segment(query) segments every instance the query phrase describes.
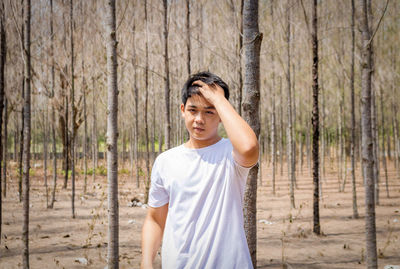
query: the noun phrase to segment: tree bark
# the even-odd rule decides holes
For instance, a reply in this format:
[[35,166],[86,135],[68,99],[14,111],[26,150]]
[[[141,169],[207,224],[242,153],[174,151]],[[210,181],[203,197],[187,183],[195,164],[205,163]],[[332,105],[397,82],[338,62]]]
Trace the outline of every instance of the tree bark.
[[287,63],[286,77],[287,83],[287,113],[288,117],[287,136],[287,156],[288,174],[290,185],[290,200],[291,208],[295,208],[294,188],[294,184],[293,159],[293,141],[292,110],[292,106],[291,83],[290,64],[291,58],[291,54],[290,47],[291,37],[290,22],[291,18],[290,7],[290,0],[287,1],[286,16],[286,24],[287,22],[286,35]]
[[24,102],[24,134],[23,157],[23,224],[22,237],[23,241],[22,262],[22,267],[25,269],[29,268],[29,196],[29,191],[30,185],[29,181],[30,159],[31,125],[31,66],[30,43],[31,10],[31,0],[24,0],[24,23],[25,27],[24,38],[24,75],[25,79]]
[[145,202],[147,205],[150,186],[150,167],[149,144],[148,121],[148,90],[149,92],[148,86],[149,61],[148,51],[149,49],[149,40],[148,36],[149,36],[148,30],[147,5],[147,0],[145,0],[144,6],[145,12],[145,25],[146,29],[145,54],[145,59],[146,63],[145,70],[145,103],[144,110],[145,132],[145,136],[146,158],[146,169],[147,173],[145,179]]
[[[275,34],[274,23],[271,24],[273,38],[271,41],[271,51],[272,75],[271,102],[272,106],[271,125],[271,141],[272,147],[271,145],[272,155],[272,192],[274,196],[276,192],[275,186],[276,168],[276,159],[277,155],[276,153],[277,149],[276,144],[276,115],[275,92],[275,86],[276,88],[275,81]],[[274,22],[274,18],[273,7],[274,9],[273,1],[271,1],[270,7],[270,11],[271,21]]]
[[108,83],[107,132],[107,167],[108,189],[108,268],[113,269],[119,268],[119,231],[118,227],[119,223],[118,186],[118,153],[117,149],[118,129],[118,96],[117,73],[117,50],[116,27],[116,7],[115,0],[111,0],[107,2],[106,32],[107,62]]
[[352,188],[352,198],[353,218],[357,219],[359,217],[358,213],[357,200],[356,184],[355,173],[355,141],[356,137],[355,135],[356,129],[355,131],[356,126],[355,119],[355,105],[354,90],[355,92],[354,85],[354,72],[355,50],[355,32],[354,28],[355,20],[355,7],[354,0],[351,0],[351,31],[352,35],[351,56],[350,84],[351,96],[351,146],[350,150],[351,158],[351,166]]
[[[70,37],[71,59],[71,97],[70,95],[71,103],[71,123],[72,121],[71,128],[71,137],[70,141],[71,149],[71,177],[72,193],[71,204],[72,214],[72,218],[75,218],[75,139],[76,141],[75,134],[75,109],[74,76],[74,44],[73,33],[74,28],[73,23],[74,25],[73,16],[73,0],[70,0]],[[66,174],[68,174],[68,170],[67,172]]]
[[[263,35],[259,32],[258,19],[258,0],[247,0],[244,2],[243,17],[244,43],[245,45],[245,74],[244,83],[245,99],[243,103],[243,114],[244,118],[253,129],[258,138],[260,131],[259,106],[260,96],[260,49]],[[252,261],[254,267],[256,267],[257,239],[256,205],[257,191],[257,183],[258,165],[255,165],[250,171],[246,186],[244,201],[244,213],[245,219],[244,223],[246,235]]]
[[366,227],[366,262],[367,268],[377,268],[376,230],[375,217],[374,177],[373,170],[374,163],[373,154],[372,128],[371,125],[371,80],[372,56],[371,37],[369,25],[369,21],[367,7],[367,0],[359,0],[361,9],[360,16],[360,26],[362,33],[361,75],[362,97],[362,115],[361,119],[362,123],[362,155],[365,186],[365,201],[366,215],[365,219]]
[[384,107],[383,98],[383,91],[381,88],[380,94],[380,98],[381,116],[381,123],[382,143],[382,163],[384,168],[385,176],[385,180],[386,192],[387,198],[389,198],[389,194],[388,177],[387,164],[387,160],[385,146],[385,129],[384,112],[383,105]]
[[44,181],[46,200],[46,209],[49,205],[49,198],[48,189],[47,170],[48,148],[48,134],[47,136],[48,129],[47,131],[48,125],[48,111],[47,106],[48,108],[48,104],[47,102],[45,110],[43,114],[43,129],[44,133],[43,138],[43,153],[44,173]]
[[[5,111],[5,116],[7,113],[7,109],[6,104],[4,110],[4,103],[6,103],[5,96],[5,74],[6,52],[6,36],[4,24],[5,24],[4,11],[4,2],[2,2],[0,8],[1,8],[0,21],[0,135],[2,134],[3,118],[3,110]],[[5,131],[5,135],[4,144],[0,137],[0,241],[1,243],[2,227],[2,193],[5,189],[6,175],[2,176],[1,171],[1,163],[4,162],[3,168],[5,172],[6,166],[6,154],[4,154],[4,159],[2,158],[3,154],[3,146],[6,150],[7,146],[7,130],[6,132],[7,122],[4,127]],[[3,186],[4,190],[1,190]],[[4,182],[4,187],[3,184],[3,180]],[[4,151],[7,152],[7,150]]]
[[[187,69],[188,77],[190,76],[191,72],[191,41],[190,34],[191,36],[190,17],[191,13],[190,6],[190,0],[186,0],[186,12],[187,10],[186,17],[186,35],[187,55]],[[164,1],[164,9],[166,12],[167,14],[168,9],[167,7],[168,1]],[[168,35],[168,30],[167,23],[165,23],[165,18],[168,16],[164,14],[164,20],[165,26],[164,26],[167,31],[167,37]],[[166,44],[168,39],[166,37]]]
[[319,148],[319,118],[318,97],[319,93],[318,76],[318,67],[319,63],[318,50],[318,25],[317,0],[313,0],[312,13],[312,20],[311,39],[313,64],[312,65],[312,72],[313,104],[312,116],[313,134],[313,146],[312,150],[313,162],[313,181],[314,185],[313,204],[313,232],[319,235],[321,232],[320,226],[319,211]]
[[[164,97],[165,99],[165,113],[166,117],[165,126],[165,135],[166,149],[171,149],[171,139],[170,134],[171,136],[170,109],[170,88],[169,67],[168,44],[168,37],[169,33],[168,26],[168,0],[163,0],[164,14],[164,53],[165,83]],[[188,53],[188,73],[190,76],[190,35],[189,30],[190,32],[189,23],[190,23],[189,18],[190,17],[189,0],[186,0],[188,10],[187,21],[187,43],[188,49],[187,47]]]
[[[0,195],[1,197],[1,192],[5,198],[6,197],[7,179],[7,165],[8,159],[7,161],[8,153],[8,127],[9,114],[8,109],[8,101],[5,95],[4,97],[4,127],[4,133],[3,138],[4,136],[3,147],[3,153],[2,151],[3,156],[2,160],[3,164],[2,177],[2,183],[0,179]],[[2,221],[1,216],[1,211],[2,205],[1,207],[2,201],[0,196],[0,238],[1,236],[1,225]],[[1,243],[1,238],[0,241]]]

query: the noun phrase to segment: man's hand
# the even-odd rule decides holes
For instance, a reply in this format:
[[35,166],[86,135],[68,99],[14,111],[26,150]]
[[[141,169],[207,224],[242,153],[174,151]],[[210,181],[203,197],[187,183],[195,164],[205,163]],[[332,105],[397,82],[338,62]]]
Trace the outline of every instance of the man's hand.
[[225,98],[224,91],[220,86],[214,83],[209,85],[204,82],[200,80],[196,80],[192,85],[199,86],[199,91],[204,98],[209,102],[215,106],[215,105],[218,101],[221,98]]

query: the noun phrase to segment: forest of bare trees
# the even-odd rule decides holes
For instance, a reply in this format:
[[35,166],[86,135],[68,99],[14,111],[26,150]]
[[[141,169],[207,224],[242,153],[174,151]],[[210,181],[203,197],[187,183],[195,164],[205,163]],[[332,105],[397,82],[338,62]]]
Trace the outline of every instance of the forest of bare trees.
[[[283,254],[289,230],[278,233],[281,259],[272,261],[262,240],[270,235],[261,220],[273,223],[295,223],[305,207],[311,236],[324,241],[332,232],[327,211],[348,204],[349,213],[341,219],[344,228],[349,221],[363,221],[359,260],[352,260],[358,267],[377,268],[385,257],[392,263],[400,264],[399,224],[400,216],[400,129],[399,125],[400,85],[400,1],[346,0],[270,0],[266,1],[250,0],[103,1],[89,0],[2,0],[0,5],[0,161],[0,268],[3,261],[10,266],[30,268],[30,239],[38,229],[29,222],[38,199],[46,199],[40,210],[44,216],[68,203],[68,221],[79,223],[87,213],[97,223],[100,213],[85,205],[85,201],[108,197],[108,219],[103,221],[104,233],[108,234],[106,261],[92,261],[93,268],[106,264],[111,268],[118,268],[124,252],[117,249],[130,244],[118,238],[129,229],[123,226],[125,196],[143,204],[147,203],[152,164],[159,153],[188,141],[188,135],[179,110],[181,89],[188,76],[199,71],[211,71],[225,80],[231,89],[231,103],[258,135],[261,148],[260,162],[250,170],[244,200],[245,228],[253,264],[262,268],[279,268],[290,263],[290,253]],[[19,234],[11,237],[24,242],[9,251],[11,214],[18,211]],[[284,215],[272,216],[272,202],[276,202]],[[137,222],[144,216],[132,214]],[[346,242],[339,245],[344,249],[349,248]],[[220,135],[225,136],[224,128],[219,128]],[[23,257],[10,255],[11,250]],[[129,184],[129,194],[123,184]]]

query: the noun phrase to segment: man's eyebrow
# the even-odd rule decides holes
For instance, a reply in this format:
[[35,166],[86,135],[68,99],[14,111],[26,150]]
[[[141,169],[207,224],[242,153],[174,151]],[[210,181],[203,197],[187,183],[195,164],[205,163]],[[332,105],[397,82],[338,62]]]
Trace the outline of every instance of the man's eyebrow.
[[207,106],[209,107],[205,107],[205,109],[215,109],[215,107],[213,106]]

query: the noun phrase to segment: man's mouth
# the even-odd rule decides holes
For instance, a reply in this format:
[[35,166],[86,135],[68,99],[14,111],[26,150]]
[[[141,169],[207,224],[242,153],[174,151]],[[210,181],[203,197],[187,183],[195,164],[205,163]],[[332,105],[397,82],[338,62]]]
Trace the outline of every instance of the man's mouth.
[[197,127],[193,127],[194,130],[198,132],[200,132],[204,131],[204,128]]

